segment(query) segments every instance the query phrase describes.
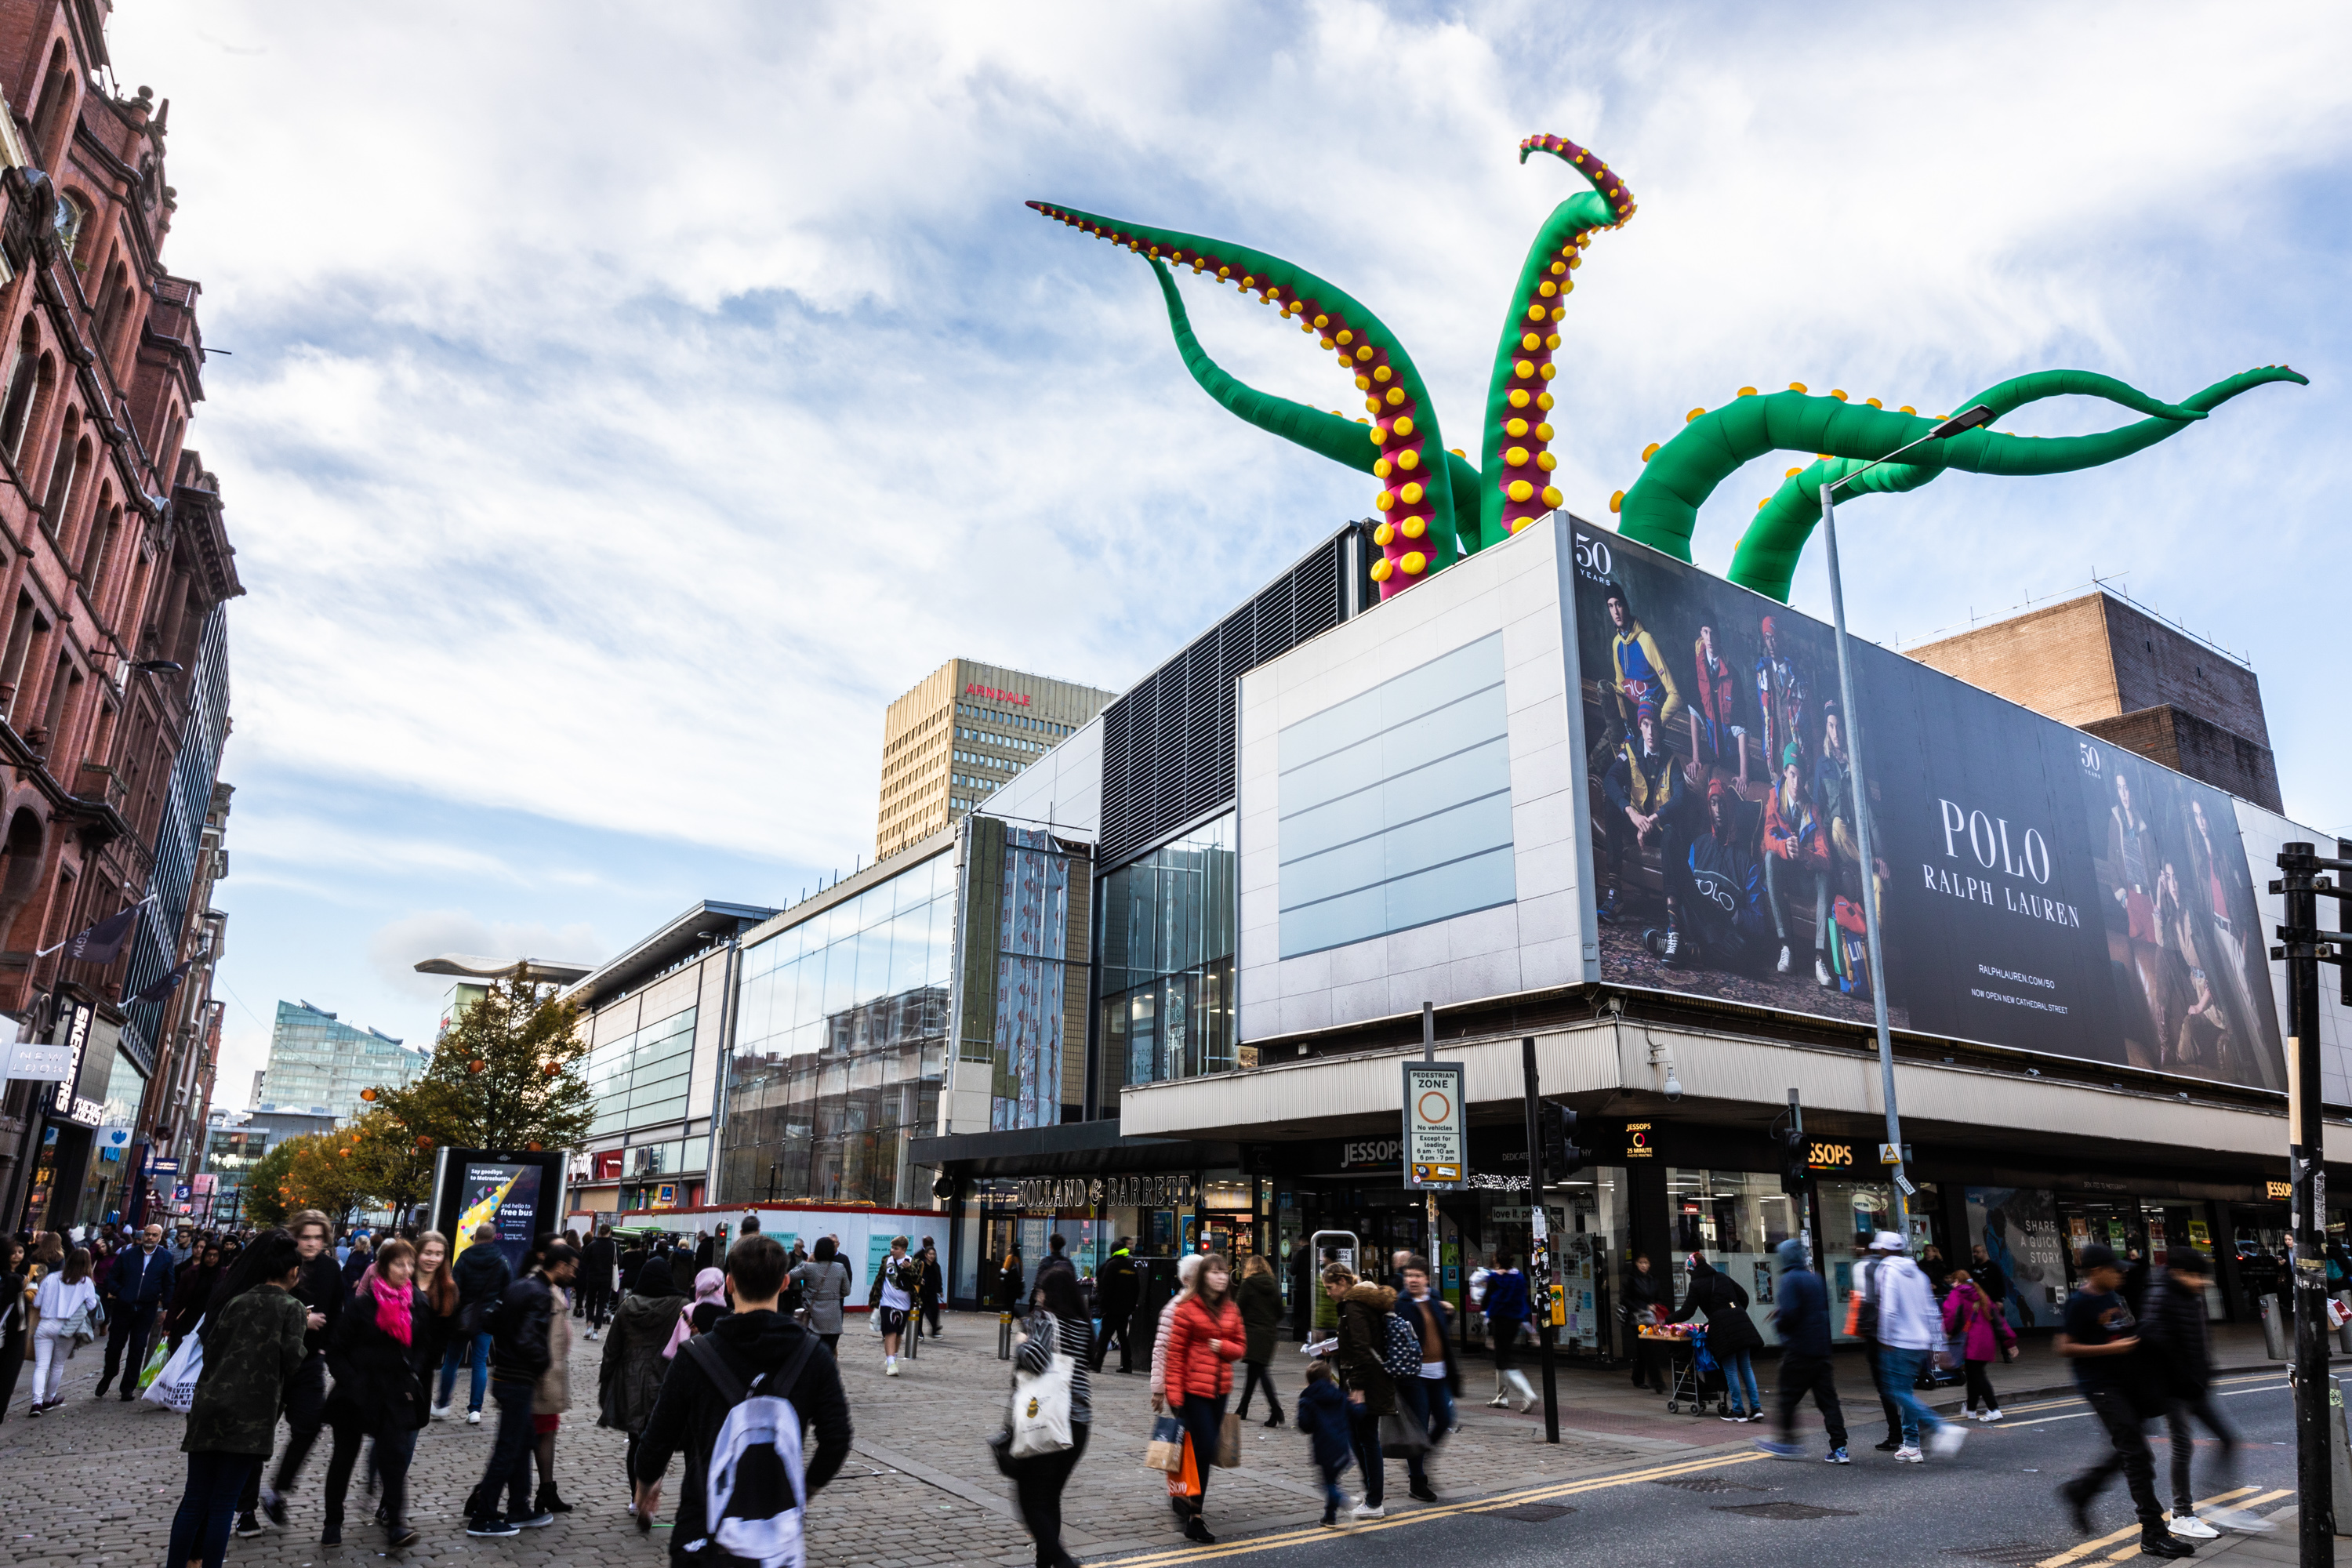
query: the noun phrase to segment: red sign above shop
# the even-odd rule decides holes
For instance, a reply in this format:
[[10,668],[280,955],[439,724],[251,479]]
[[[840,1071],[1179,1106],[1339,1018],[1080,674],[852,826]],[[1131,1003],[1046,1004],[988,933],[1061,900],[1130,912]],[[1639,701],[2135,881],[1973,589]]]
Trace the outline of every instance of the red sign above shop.
[[964,691],[966,695],[972,695],[1024,708],[1031,705],[1032,698],[1028,695],[996,689],[974,683],[966,685]]

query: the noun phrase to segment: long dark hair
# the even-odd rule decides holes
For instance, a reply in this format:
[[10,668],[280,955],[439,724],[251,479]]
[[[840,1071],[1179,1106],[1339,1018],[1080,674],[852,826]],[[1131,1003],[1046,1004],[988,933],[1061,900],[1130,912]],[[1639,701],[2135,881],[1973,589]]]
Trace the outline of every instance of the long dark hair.
[[[1204,1306],[1223,1306],[1232,1299],[1234,1286],[1229,1261],[1222,1253],[1211,1253],[1203,1256],[1183,1292],[1185,1297],[1202,1301]],[[1227,1276],[1227,1286],[1212,1299],[1207,1281],[1212,1269],[1225,1272]]]
[[91,1254],[85,1248],[76,1247],[67,1256],[63,1269],[63,1280],[68,1285],[81,1282],[89,1277],[92,1266]]
[[230,1302],[261,1285],[280,1279],[301,1261],[297,1242],[290,1231],[281,1226],[265,1230],[239,1253],[234,1264],[227,1268],[206,1309],[206,1315],[215,1320]]

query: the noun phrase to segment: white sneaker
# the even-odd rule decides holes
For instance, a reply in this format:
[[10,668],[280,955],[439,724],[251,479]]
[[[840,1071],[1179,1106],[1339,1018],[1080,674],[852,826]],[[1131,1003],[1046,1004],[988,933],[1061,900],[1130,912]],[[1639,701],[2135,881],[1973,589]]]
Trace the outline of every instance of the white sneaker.
[[481,1425],[481,1413],[478,1410],[469,1410],[466,1418],[467,1424],[477,1426]]
[[1832,987],[1834,983],[1822,959],[1817,955],[1815,960],[1814,970],[1817,984],[1821,988],[1827,989]]
[[1925,1456],[1919,1447],[1898,1447],[1894,1456],[1895,1460],[1899,1463],[1918,1464],[1924,1463]]
[[588,1342],[594,1342],[597,1339],[597,1331],[592,1327],[587,1331],[584,1337]]
[[1792,964],[1792,956],[1790,947],[1784,943],[1780,945],[1775,972],[1784,975],[1790,973]]
[[2220,1532],[2214,1527],[2192,1514],[2174,1516],[2169,1521],[2169,1531],[2177,1537],[2199,1541],[2218,1539]]
[[2004,1414],[2000,1408],[1995,1408],[1982,1414],[1980,1418],[1984,1423],[1989,1424],[2000,1421],[2004,1418]]
[[886,1363],[884,1372],[886,1376],[896,1377],[899,1375],[897,1357],[886,1357]]
[[1385,1511],[1384,1504],[1367,1503],[1359,1503],[1352,1510],[1352,1517],[1359,1519],[1377,1519],[1384,1517]]
[[1937,1458],[1955,1457],[1962,1448],[1966,1436],[1965,1428],[1958,1423],[1947,1422],[1933,1429],[1927,1438],[1927,1447]]
[[430,1414],[432,1419],[438,1420],[447,1419],[451,1412],[451,1406],[447,1405],[442,1405],[432,1407]]
[[2233,1531],[2247,1533],[2264,1533],[2275,1529],[2273,1522],[2243,1509],[2209,1508],[2204,1521]]

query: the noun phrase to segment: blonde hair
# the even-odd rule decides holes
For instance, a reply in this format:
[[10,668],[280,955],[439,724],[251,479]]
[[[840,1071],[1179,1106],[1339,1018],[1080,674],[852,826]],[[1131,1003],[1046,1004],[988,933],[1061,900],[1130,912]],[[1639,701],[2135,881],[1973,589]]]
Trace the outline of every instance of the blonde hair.
[[1321,1281],[1326,1288],[1337,1285],[1354,1286],[1358,1281],[1358,1277],[1343,1264],[1335,1261],[1325,1268],[1321,1275]]
[[1271,1264],[1264,1254],[1253,1254],[1244,1260],[1242,1271],[1243,1279],[1255,1278],[1261,1275],[1271,1276],[1273,1272]]

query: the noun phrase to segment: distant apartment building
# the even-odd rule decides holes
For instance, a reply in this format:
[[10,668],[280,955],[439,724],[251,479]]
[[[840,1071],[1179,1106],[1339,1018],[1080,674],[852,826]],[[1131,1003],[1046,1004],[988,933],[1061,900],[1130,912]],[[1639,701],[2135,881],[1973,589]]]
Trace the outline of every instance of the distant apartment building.
[[886,712],[876,858],[886,858],[950,826],[1100,711],[1117,693],[961,658],[954,658],[890,704]]
[[425,1054],[406,1048],[399,1039],[374,1029],[342,1023],[334,1013],[307,1003],[280,1002],[278,1007],[258,1111],[333,1116],[340,1122],[353,1119],[359,1112],[362,1089],[403,1086],[421,1075],[427,1059]]

